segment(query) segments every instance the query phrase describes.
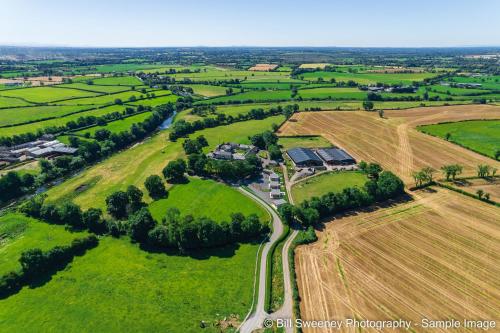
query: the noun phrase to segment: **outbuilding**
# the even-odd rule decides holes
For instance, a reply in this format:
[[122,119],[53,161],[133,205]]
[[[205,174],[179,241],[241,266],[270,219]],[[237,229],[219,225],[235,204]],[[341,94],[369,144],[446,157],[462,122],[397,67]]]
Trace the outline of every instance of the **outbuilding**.
[[322,161],[311,149],[305,148],[294,148],[288,150],[287,153],[290,158],[297,167],[320,166],[324,165]]
[[318,154],[328,165],[351,165],[356,163],[355,159],[350,155],[342,149],[338,148],[324,148],[316,150]]

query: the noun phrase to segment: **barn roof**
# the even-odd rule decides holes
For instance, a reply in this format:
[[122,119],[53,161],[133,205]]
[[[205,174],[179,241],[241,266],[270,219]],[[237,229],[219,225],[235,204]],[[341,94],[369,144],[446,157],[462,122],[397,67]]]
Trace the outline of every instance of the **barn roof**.
[[328,162],[331,161],[337,161],[354,160],[354,158],[342,149],[338,148],[323,148],[325,149],[320,149],[317,151],[318,155],[326,161]]
[[310,161],[315,161],[322,162],[320,158],[310,149],[306,148],[294,148],[288,150],[287,153],[289,156],[296,164],[305,162]]

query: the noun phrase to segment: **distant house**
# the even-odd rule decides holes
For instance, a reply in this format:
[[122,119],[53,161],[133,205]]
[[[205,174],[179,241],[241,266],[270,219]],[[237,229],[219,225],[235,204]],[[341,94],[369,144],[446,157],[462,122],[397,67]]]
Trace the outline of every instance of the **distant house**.
[[311,149],[307,148],[294,148],[287,150],[287,154],[293,162],[297,167],[319,166],[323,166],[323,162]]
[[273,199],[277,199],[282,197],[282,192],[280,190],[274,189],[270,191],[270,198]]
[[234,155],[230,152],[222,150],[215,150],[213,153],[209,154],[209,157],[216,159],[229,160],[231,160],[233,156]]
[[317,152],[320,157],[329,165],[350,165],[356,163],[355,159],[345,151],[339,148],[326,148],[322,149],[318,149]]

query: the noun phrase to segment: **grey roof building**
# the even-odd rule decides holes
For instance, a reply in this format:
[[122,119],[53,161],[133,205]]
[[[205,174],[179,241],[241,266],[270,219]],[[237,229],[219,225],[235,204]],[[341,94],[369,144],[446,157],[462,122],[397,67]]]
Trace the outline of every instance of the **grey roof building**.
[[339,148],[324,148],[317,150],[317,154],[328,164],[335,165],[348,165],[356,163],[355,159],[345,151]]
[[323,162],[311,149],[305,148],[295,148],[287,150],[287,154],[292,160],[295,165],[299,167],[312,166],[322,166]]

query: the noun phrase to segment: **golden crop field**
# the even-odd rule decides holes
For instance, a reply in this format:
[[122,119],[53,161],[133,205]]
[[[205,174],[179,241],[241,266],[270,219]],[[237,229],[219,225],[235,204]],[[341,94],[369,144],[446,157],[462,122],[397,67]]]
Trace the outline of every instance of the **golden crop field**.
[[[500,317],[500,229],[499,208],[445,189],[430,190],[415,192],[414,200],[373,211],[337,218],[326,225],[323,231],[318,233],[319,239],[315,243],[297,248],[295,257],[298,283],[301,300],[301,315],[303,320],[340,320],[348,318],[379,320],[412,320],[412,332],[422,331],[415,323],[420,324],[423,318],[439,320],[453,318],[458,320],[469,319],[495,320]],[[305,329],[304,332],[339,332],[335,329]],[[445,329],[435,329],[431,332],[445,332]],[[344,333],[356,330],[343,328]],[[452,332],[467,331],[462,328]]]
[[379,117],[378,112],[348,111],[302,112],[295,115],[279,129],[279,135],[285,136],[300,135],[321,135],[334,144],[346,150],[358,160],[362,160],[380,163],[384,168],[393,171],[408,184],[413,184],[412,172],[429,165],[437,170],[445,164],[456,163],[463,165],[464,169],[463,175],[467,176],[476,175],[477,164],[487,164],[493,167],[500,168],[500,163],[489,158],[439,138],[424,134],[414,129],[417,125],[473,119],[500,119],[500,107],[488,105],[455,105],[457,106],[429,107],[402,110],[386,110],[383,118]]

